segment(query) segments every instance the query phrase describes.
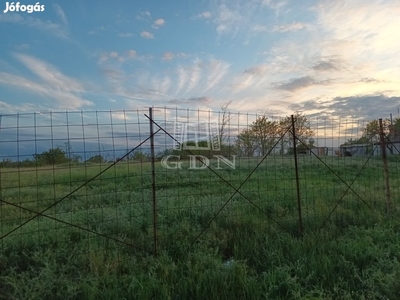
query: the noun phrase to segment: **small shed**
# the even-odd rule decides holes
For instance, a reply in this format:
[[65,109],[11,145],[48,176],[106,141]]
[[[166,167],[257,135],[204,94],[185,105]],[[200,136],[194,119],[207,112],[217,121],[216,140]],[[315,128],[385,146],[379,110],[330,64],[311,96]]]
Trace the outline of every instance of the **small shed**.
[[[399,128],[394,125],[389,125],[389,133],[387,137],[388,137],[386,144],[386,154],[389,155],[400,155],[400,132]],[[376,148],[375,152],[374,150],[374,155],[382,156],[381,144],[379,143],[375,143],[374,145]]]
[[[302,148],[301,146],[297,148],[297,153],[301,155],[309,155],[324,156],[328,155],[328,148],[326,147],[317,147],[315,146],[311,147],[308,149],[303,146]],[[293,148],[292,151],[293,153]]]
[[352,144],[350,145],[341,145],[339,151],[339,156],[366,156],[371,154],[373,150],[373,145],[371,144]]
[[[386,144],[386,155],[400,155],[400,140],[399,142],[395,142],[389,143]],[[380,156],[382,155],[381,144],[379,143],[375,143],[374,146],[376,147],[374,153],[374,155]]]

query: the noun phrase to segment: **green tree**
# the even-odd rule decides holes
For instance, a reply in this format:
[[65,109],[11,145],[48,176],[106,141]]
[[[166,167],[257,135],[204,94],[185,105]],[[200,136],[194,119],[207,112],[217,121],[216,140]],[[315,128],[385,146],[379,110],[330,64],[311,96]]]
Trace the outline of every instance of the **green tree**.
[[131,158],[131,160],[135,161],[139,161],[141,162],[149,160],[149,156],[144,153],[140,151],[135,151]]
[[[300,112],[296,112],[294,115],[295,135],[302,143],[307,144],[307,140],[315,133],[311,128],[308,118]],[[292,121],[291,116],[287,116],[279,122],[280,128],[280,134],[283,134],[289,127],[290,129],[282,140],[281,145],[282,148],[287,145],[293,145],[292,126]]]
[[270,121],[266,116],[260,116],[250,125],[250,129],[254,137],[255,144],[256,146],[256,150],[259,150],[260,155],[263,156],[267,154],[274,146],[278,139],[279,126],[278,122],[274,121]]
[[400,118],[395,118],[393,121],[392,125],[388,125],[391,136],[388,137],[391,139],[398,140],[398,139],[400,136]]
[[257,145],[255,136],[250,126],[250,128],[242,130],[239,134],[236,141],[236,145],[237,151],[240,156],[253,156],[254,152],[257,148]]
[[70,142],[69,141],[65,143],[64,144],[62,148],[66,155],[69,161],[69,162],[73,162],[75,163],[80,161],[81,160],[81,156],[74,153]]
[[363,136],[357,139],[349,138],[351,139],[349,139],[343,144],[341,145],[346,145],[363,144],[367,144],[371,142],[365,137]]
[[106,161],[106,159],[101,155],[96,155],[91,157],[85,162],[100,164],[98,163],[105,163]]
[[[375,143],[380,141],[380,129],[379,120],[376,119],[369,122],[361,129],[363,133],[362,137],[366,139],[369,143]],[[389,131],[389,126],[390,122],[388,119],[384,119],[383,121],[382,119],[383,131],[386,135]]]
[[54,165],[59,164],[66,163],[69,161],[64,150],[59,147],[55,147],[57,148],[52,148],[47,151],[45,151],[40,154],[34,154],[33,156],[35,163],[39,164],[40,165]]
[[221,111],[219,123],[219,137],[221,145],[221,147],[224,143],[226,138],[226,127],[229,126],[231,119],[232,121],[233,116],[231,116],[229,111],[228,110],[229,105],[233,102],[231,101],[230,101],[221,106]]

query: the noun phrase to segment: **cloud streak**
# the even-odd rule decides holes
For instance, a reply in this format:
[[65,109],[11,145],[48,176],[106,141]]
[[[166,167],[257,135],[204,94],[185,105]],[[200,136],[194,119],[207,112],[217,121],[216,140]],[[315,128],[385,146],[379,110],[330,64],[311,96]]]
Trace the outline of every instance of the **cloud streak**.
[[47,63],[31,56],[20,54],[15,54],[15,57],[21,62],[34,74],[41,80],[39,81],[34,81],[15,75],[3,72],[0,73],[0,83],[10,86],[15,86],[21,89],[27,90],[39,95],[45,95],[57,104],[58,108],[67,109],[77,109],[85,106],[89,106],[93,104],[92,102],[84,99],[81,96],[85,91],[83,84],[79,81],[63,74],[54,67]]
[[0,22],[10,23],[13,24],[26,26],[35,29],[41,30],[61,39],[70,39],[69,34],[67,29],[65,26],[48,21],[42,21],[41,19],[35,18],[31,16],[25,16],[21,14],[0,14]]

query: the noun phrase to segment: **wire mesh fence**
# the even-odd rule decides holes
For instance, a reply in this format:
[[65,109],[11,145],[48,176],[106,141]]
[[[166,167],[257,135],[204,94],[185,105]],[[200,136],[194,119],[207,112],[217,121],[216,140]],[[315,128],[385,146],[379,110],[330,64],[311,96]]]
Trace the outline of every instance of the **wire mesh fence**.
[[[375,121],[313,117],[298,114],[284,118],[224,111],[207,111],[154,107],[147,110],[57,112],[0,115],[0,251],[8,255],[17,249],[37,247],[59,251],[67,249],[73,253],[78,249],[83,254],[95,251],[130,251],[134,249],[154,254],[164,250],[178,253],[199,243],[214,247],[241,242],[235,234],[238,228],[244,228],[250,236],[255,229],[267,233],[268,228],[275,228],[299,237],[310,231],[332,227],[344,229],[348,226],[381,221],[385,214],[396,209],[400,193],[400,140],[394,126],[381,127],[365,136],[367,126]],[[232,256],[232,247],[223,246],[226,257]]]

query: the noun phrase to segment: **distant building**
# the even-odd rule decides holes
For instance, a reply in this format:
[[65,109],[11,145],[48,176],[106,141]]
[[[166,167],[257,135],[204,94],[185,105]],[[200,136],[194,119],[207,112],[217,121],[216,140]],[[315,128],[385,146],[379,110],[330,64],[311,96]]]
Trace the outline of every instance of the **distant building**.
[[[389,133],[387,137],[388,138],[386,144],[386,154],[389,155],[400,155],[400,132],[399,128],[393,125],[389,125]],[[377,150],[373,153],[376,155],[380,156],[382,151],[381,148],[380,143],[375,143],[376,149]]]
[[371,144],[351,144],[349,145],[341,145],[339,151],[338,150],[338,155],[343,157],[348,156],[366,156],[371,155],[371,154],[373,150],[373,145]]

